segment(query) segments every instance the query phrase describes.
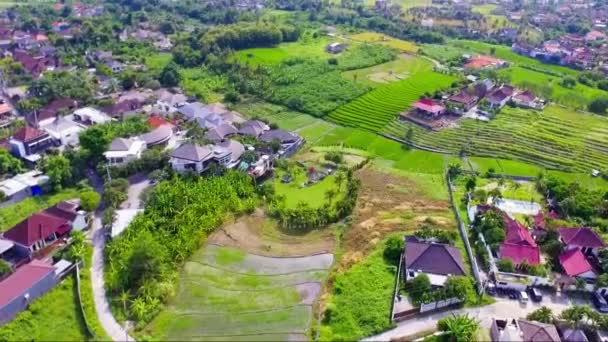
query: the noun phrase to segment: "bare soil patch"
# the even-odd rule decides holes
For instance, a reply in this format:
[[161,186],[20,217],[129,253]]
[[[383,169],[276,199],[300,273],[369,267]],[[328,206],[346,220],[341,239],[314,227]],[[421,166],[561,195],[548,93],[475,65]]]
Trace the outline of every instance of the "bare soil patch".
[[427,199],[423,190],[414,182],[406,177],[387,173],[372,167],[366,167],[357,172],[357,177],[361,180],[362,184],[356,209],[353,215],[353,223],[345,233],[342,244],[344,253],[339,263],[338,270],[343,271],[362,259],[381,241],[390,233],[398,231],[414,231],[431,221],[435,228],[455,229],[455,223],[453,219],[448,201]]
[[326,252],[331,253],[335,246],[335,238],[331,229],[327,228],[311,231],[304,234],[297,235],[282,231],[273,220],[269,219],[261,209],[257,209],[253,214],[240,217],[235,220],[230,221],[210,235],[209,242],[215,244],[237,248],[250,253],[267,256],[298,256],[309,255]]

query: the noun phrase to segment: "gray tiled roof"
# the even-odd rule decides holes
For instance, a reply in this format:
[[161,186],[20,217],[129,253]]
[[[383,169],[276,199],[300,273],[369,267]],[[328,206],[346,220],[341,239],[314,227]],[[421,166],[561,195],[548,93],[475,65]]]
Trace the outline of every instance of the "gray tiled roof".
[[171,157],[175,158],[182,159],[199,162],[204,160],[208,158],[212,155],[212,151],[209,148],[189,143],[182,145],[178,148],[172,153]]
[[449,275],[465,275],[465,270],[460,251],[456,248],[450,245],[434,243],[407,241],[405,247],[405,258],[406,268],[417,270],[426,273]]

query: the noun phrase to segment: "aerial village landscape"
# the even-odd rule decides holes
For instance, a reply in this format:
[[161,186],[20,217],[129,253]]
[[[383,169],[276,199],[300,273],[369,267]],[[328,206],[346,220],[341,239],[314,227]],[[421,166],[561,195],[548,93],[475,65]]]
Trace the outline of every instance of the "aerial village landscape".
[[0,0],[0,341],[238,341],[608,341],[608,2],[598,0],[64,0],[60,1]]

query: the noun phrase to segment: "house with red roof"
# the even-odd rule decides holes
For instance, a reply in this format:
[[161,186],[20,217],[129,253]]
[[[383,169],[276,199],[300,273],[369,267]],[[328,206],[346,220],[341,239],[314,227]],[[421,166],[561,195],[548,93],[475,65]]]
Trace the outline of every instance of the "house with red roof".
[[32,215],[1,235],[6,240],[12,241],[19,250],[31,254],[53,243],[59,238],[68,234],[72,227],[71,222],[66,218],[57,216],[48,212],[41,212]]
[[501,259],[510,259],[516,266],[526,261],[530,265],[536,265],[540,264],[540,249],[532,237],[529,231],[517,221],[505,215],[504,218],[506,234],[506,238],[500,246],[499,253]]
[[606,245],[602,238],[591,228],[560,228],[558,231],[560,240],[564,245],[566,250],[580,248],[581,252],[586,255],[593,254],[597,255],[600,249],[606,248]]
[[459,115],[463,114],[471,109],[478,101],[478,97],[473,94],[469,94],[466,89],[461,89],[459,92],[453,95],[448,98],[448,102],[451,106],[450,107],[450,111],[454,113]]
[[43,262],[38,260],[34,260],[19,268],[8,277],[0,282],[0,325],[5,323],[11,320],[20,312],[26,309],[31,302],[48,292],[57,285],[57,279],[55,274],[56,268],[52,265]]
[[52,123],[55,119],[62,111],[65,112],[71,111],[76,109],[78,105],[78,101],[68,98],[61,98],[59,99],[55,99],[48,104],[43,107],[38,111],[26,116],[26,119],[32,127],[38,127],[46,125]]
[[559,261],[565,275],[572,278],[576,278],[578,277],[588,279],[593,279],[597,278],[597,274],[592,266],[587,259],[587,258],[583,253],[579,247],[567,250],[559,256]]
[[442,115],[446,112],[446,108],[442,105],[432,99],[427,98],[423,98],[412,104],[412,109],[415,114],[425,117],[432,118],[437,118]]
[[42,130],[28,126],[25,126],[13,134],[10,139],[9,142],[11,146],[11,152],[17,156],[32,162],[35,162],[41,158],[38,154],[45,152],[48,149],[53,146],[53,139],[48,133]]
[[464,66],[465,69],[470,69],[477,70],[489,68],[499,68],[508,66],[508,63],[506,61],[490,56],[479,55],[477,56],[471,57],[468,61]]

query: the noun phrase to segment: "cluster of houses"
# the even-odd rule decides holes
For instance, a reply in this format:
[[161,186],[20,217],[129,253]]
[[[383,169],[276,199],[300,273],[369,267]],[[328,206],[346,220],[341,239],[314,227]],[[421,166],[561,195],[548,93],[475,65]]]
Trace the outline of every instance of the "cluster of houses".
[[443,96],[441,100],[429,98],[422,98],[412,104],[410,110],[400,114],[400,119],[411,121],[430,129],[438,129],[463,116],[487,120],[491,117],[491,113],[496,113],[511,101],[514,105],[525,108],[540,110],[544,107],[545,103],[530,91],[517,89],[509,85],[498,85],[487,78],[460,89],[450,95]]
[[87,229],[88,223],[88,215],[81,210],[77,199],[58,203],[52,207],[32,215],[0,235],[0,260],[9,265],[11,271],[0,275],[0,324],[6,323],[12,319],[20,312],[26,309],[31,302],[54,288],[71,268],[72,263],[65,260],[54,261],[52,256],[53,252],[66,247],[70,231]]
[[[600,274],[597,256],[599,251],[607,247],[606,243],[592,228],[582,227],[562,227],[557,230],[559,241],[562,245],[563,251],[558,257],[557,261],[562,271],[553,285],[565,290],[575,288],[577,279],[583,279],[587,284],[587,290],[593,291],[595,281]],[[508,214],[493,206],[487,205],[478,205],[475,210],[476,213],[484,213],[491,211],[498,213],[503,218],[505,233],[505,239],[500,245],[497,252],[497,259],[509,259],[517,270],[519,266],[525,263],[530,266],[536,266],[546,264],[537,241],[545,236],[547,232],[546,223],[547,218],[554,219],[560,219],[556,212],[550,212],[546,215],[541,211],[534,215],[530,230]],[[519,282],[511,283],[507,281],[503,284],[508,288],[525,291],[526,285]]]
[[512,51],[522,55],[538,59],[548,63],[558,64],[572,67],[580,69],[589,69],[596,66],[605,64],[608,60],[608,44],[606,44],[607,37],[605,33],[597,30],[593,30],[583,35],[572,33],[566,34],[554,40],[549,40],[544,42],[537,46],[532,45],[521,42],[517,42],[512,45]]
[[[176,171],[194,168],[199,173],[204,172],[213,161],[227,167],[238,166],[240,157],[244,152],[244,146],[237,141],[230,139],[236,136],[247,136],[269,143],[276,140],[280,143],[279,156],[285,156],[293,153],[303,144],[303,140],[295,134],[278,129],[271,130],[267,124],[256,120],[245,122],[241,114],[230,110],[220,103],[204,104],[200,102],[189,102],[185,95],[165,89],[153,91],[133,91],[121,94],[113,105],[104,108],[80,107],[77,101],[69,99],[56,99],[40,110],[26,117],[27,125],[14,133],[9,139],[8,150],[31,165],[35,165],[45,151],[51,148],[77,147],[79,134],[89,126],[125,119],[130,116],[145,113],[149,114],[148,122],[152,130],[137,137],[115,139],[104,154],[110,166],[121,166],[140,158],[144,150],[161,145],[168,149],[176,149],[171,163]],[[185,122],[193,124],[206,131],[203,137],[211,143],[205,147],[189,148],[185,145],[177,147],[179,139],[176,133],[178,127],[167,118],[179,118]]]
[[507,319],[493,319],[490,328],[490,337],[493,342],[510,342],[514,341],[531,342],[586,342],[593,340],[604,341],[604,337],[597,333],[593,334],[589,334],[579,327],[574,327],[565,325],[558,327],[554,324],[544,323],[522,319],[509,318]]

